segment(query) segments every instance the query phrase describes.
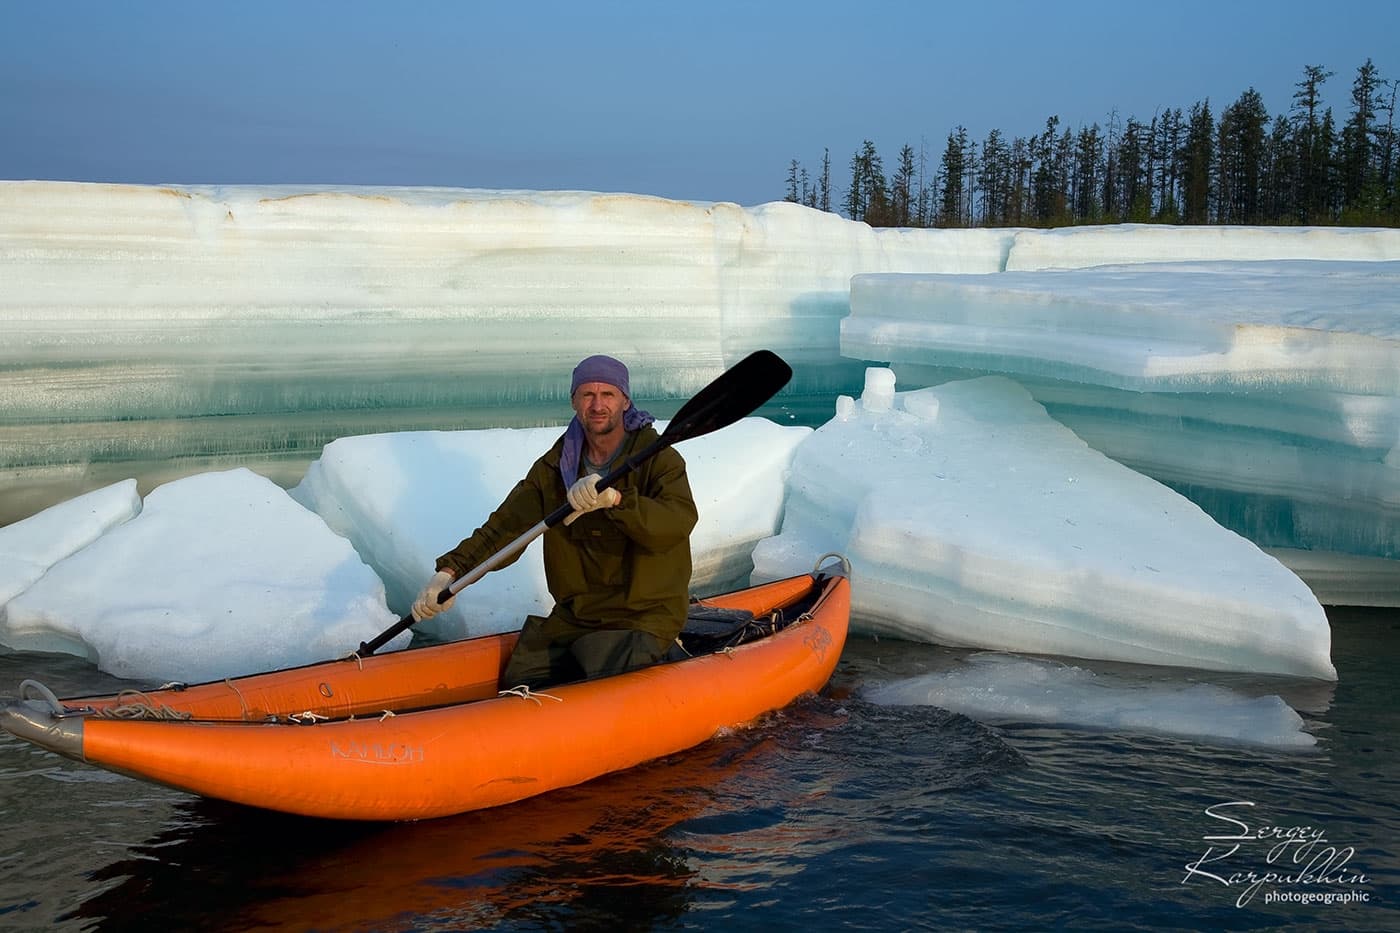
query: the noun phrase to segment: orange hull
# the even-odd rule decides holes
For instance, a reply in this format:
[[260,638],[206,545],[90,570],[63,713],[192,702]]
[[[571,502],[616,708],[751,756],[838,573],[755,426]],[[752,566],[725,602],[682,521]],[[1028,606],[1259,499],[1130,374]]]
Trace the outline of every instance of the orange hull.
[[710,606],[750,609],[757,615],[801,605],[801,618],[776,633],[726,651],[638,670],[624,675],[552,688],[534,697],[496,696],[497,681],[516,635],[491,636],[367,658],[342,660],[185,688],[66,701],[64,706],[166,713],[188,718],[159,720],[57,715],[28,700],[10,705],[1,720],[12,733],[78,760],[201,795],[291,813],[340,819],[409,820],[442,816],[507,803],[581,782],[698,745],[725,727],[738,726],[826,685],[844,646],[849,613],[849,586],[846,578],[801,576],[703,601]]

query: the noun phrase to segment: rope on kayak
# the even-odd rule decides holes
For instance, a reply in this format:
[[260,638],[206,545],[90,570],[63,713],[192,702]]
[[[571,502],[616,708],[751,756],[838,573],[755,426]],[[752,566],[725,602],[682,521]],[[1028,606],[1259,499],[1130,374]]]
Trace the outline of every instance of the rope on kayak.
[[[155,701],[147,694],[139,690],[129,689],[120,692],[117,696],[115,705],[97,710],[95,715],[99,718],[122,720],[142,720],[181,721],[190,720],[193,716],[189,712],[177,710]],[[142,702],[128,702],[133,698]]]
[[557,702],[563,702],[562,698],[545,693],[532,691],[528,685],[520,685],[515,687],[498,691],[498,697],[503,697],[508,695],[515,696],[533,701],[538,705],[542,705],[539,699],[544,698],[554,700]]
[[231,678],[226,677],[224,680],[225,685],[231,689],[239,699],[241,708],[241,718],[245,721],[249,719],[249,709],[246,700],[241,692],[233,682]]

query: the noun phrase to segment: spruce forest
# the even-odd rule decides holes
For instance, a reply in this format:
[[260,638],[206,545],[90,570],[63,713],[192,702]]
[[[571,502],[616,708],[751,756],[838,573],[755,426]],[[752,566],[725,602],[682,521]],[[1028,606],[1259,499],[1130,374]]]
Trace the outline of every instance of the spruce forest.
[[1395,108],[1400,80],[1384,79],[1369,59],[1356,71],[1346,121],[1339,129],[1330,107],[1322,107],[1321,88],[1335,74],[1319,66],[1306,66],[1287,111],[1271,117],[1260,94],[1250,87],[1216,116],[1208,100],[1193,104],[1189,111],[1165,109],[1145,123],[1133,117],[1071,130],[1051,115],[1038,135],[1009,138],[994,128],[979,143],[961,125],[950,132],[936,167],[925,152],[904,144],[890,175],[869,139],[850,159],[844,200],[833,205],[830,151],[826,150],[815,173],[795,159],[789,164],[786,200],[831,212],[835,205],[847,217],[876,226],[927,227],[1049,227],[1111,223],[1400,226],[1400,172]]

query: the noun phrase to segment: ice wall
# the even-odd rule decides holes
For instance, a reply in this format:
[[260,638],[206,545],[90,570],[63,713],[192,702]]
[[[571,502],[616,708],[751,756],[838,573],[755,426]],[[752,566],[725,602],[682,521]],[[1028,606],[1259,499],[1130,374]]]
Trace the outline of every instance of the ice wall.
[[190,471],[246,462],[290,485],[323,445],[339,436],[399,430],[553,424],[561,417],[569,368],[588,352],[612,352],[631,364],[634,395],[644,400],[684,399],[754,348],[772,348],[795,366],[789,395],[831,395],[859,384],[860,364],[840,357],[838,341],[852,273],[874,271],[993,272],[1004,266],[1012,231],[880,230],[795,205],[697,204],[626,194],[403,188],[152,187],[44,182],[0,182],[0,467],[15,478],[5,496],[36,498],[34,509],[0,500],[0,523],[99,484],[187,463]]
[[4,360],[27,368],[7,378],[16,417],[179,417],[301,409],[452,402],[562,399],[568,370],[584,348],[610,349],[634,363],[633,386],[640,397],[686,397],[753,348],[769,347],[797,366],[798,390],[820,389],[842,362],[835,350],[851,274],[862,271],[988,272],[1002,267],[1012,233],[880,230],[793,205],[694,204],[634,195],[420,189],[161,188],[43,182],[0,182],[0,261],[7,273],[0,308],[5,324]]
[[[580,354],[606,349],[630,360],[636,394],[662,417],[732,360],[760,345],[779,351],[797,370],[787,403],[806,398],[823,411],[837,393],[857,391],[865,360],[896,364],[907,387],[995,371],[1018,378],[1057,417],[1099,448],[1183,491],[1228,526],[1289,555],[1305,549],[1394,556],[1393,493],[1400,430],[1388,336],[1344,319],[1394,291],[1394,276],[1365,285],[1348,267],[1400,263],[1400,230],[1114,226],[1055,230],[879,230],[794,205],[695,204],[622,194],[375,188],[150,187],[0,181],[0,508],[0,525],[72,496],[135,476],[143,489],[191,473],[246,464],[290,488],[326,444],[342,436],[426,429],[553,425],[564,415],[564,375]],[[938,310],[981,321],[924,320],[877,297],[850,316],[851,276],[902,272],[940,275],[966,294]],[[1344,572],[1328,563],[1329,592],[1342,599],[1397,599],[1389,571],[1367,566],[1364,583],[1348,597]],[[1107,262],[1167,263],[1157,281],[1079,268]],[[1205,259],[1245,261],[1258,272],[1225,282]]]
[[[852,316],[843,323],[843,353],[891,362],[906,389],[986,371],[1007,374],[1021,381],[1051,414],[1099,450],[1185,493],[1222,523],[1264,546],[1400,559],[1400,262],[1289,261],[1147,264],[990,276],[857,275],[852,284]],[[1328,587],[1345,602],[1396,604],[1400,590],[1385,595],[1366,582],[1351,596]]]
[[1004,271],[1041,271],[1129,263],[1245,260],[1252,261],[1319,260],[1365,261],[1400,261],[1400,229],[1381,228],[1205,226],[1175,226],[1156,224],[1126,224],[1020,231],[1015,235]]
[[1104,266],[1051,273],[1006,273],[998,275],[858,275],[852,280],[851,316],[842,322],[842,351],[850,357],[1000,371],[1019,377],[1042,378],[1146,392],[1249,393],[1310,390],[1391,398],[1400,391],[1400,262],[1183,262]]

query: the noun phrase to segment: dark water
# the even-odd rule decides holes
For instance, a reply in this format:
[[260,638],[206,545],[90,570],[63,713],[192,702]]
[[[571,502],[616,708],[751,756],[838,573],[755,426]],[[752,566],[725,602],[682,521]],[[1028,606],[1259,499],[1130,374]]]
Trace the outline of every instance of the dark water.
[[[1304,717],[1320,744],[1308,752],[1225,746],[1185,739],[1098,732],[1067,725],[986,725],[931,707],[876,706],[860,698],[863,686],[924,671],[947,660],[944,648],[854,638],[828,692],[685,754],[506,808],[415,824],[344,824],[284,817],[207,802],[65,761],[7,738],[0,739],[0,929],[130,930],[1129,929],[1400,929],[1400,716],[1395,684],[1400,652],[1400,613],[1342,609],[1332,613],[1338,681]],[[63,695],[108,689],[120,683],[68,657],[0,656],[0,693],[12,695],[22,677],[37,676]],[[1226,816],[1250,827],[1309,827],[1326,838],[1308,851],[1255,841],[1222,859],[1226,844],[1203,836],[1243,834]],[[1301,878],[1307,858],[1326,851],[1351,859],[1338,870]],[[1221,883],[1251,871],[1295,876],[1266,882],[1248,897],[1249,882]],[[1187,879],[1186,866],[1204,857],[1200,873]]]

